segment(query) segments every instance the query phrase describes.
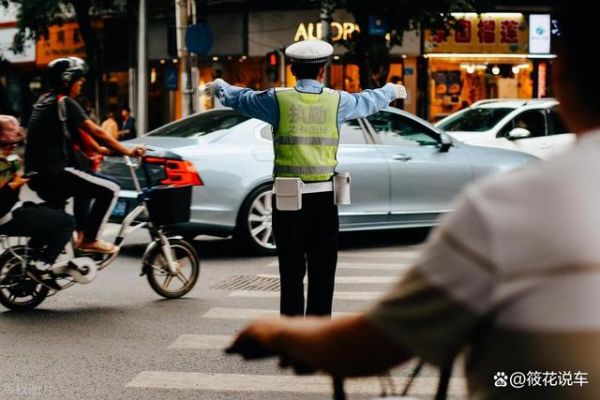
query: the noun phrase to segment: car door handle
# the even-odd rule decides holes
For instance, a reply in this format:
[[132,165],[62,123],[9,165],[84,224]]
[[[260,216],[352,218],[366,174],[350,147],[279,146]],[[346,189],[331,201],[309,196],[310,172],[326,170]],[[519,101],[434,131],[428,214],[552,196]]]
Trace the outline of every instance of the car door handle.
[[400,153],[393,156],[392,157],[393,160],[402,161],[408,161],[412,159],[412,157],[405,154]]

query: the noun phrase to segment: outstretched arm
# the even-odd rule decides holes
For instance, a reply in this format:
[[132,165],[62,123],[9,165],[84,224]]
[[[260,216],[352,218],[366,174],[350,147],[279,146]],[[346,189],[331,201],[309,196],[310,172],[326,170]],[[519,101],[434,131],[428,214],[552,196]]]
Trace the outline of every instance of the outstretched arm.
[[217,79],[207,84],[205,88],[205,93],[217,96],[223,105],[230,107],[248,116],[262,120],[274,126],[277,126],[278,112],[277,103],[273,89],[261,91],[257,91],[247,88],[243,88],[231,85],[221,79]]
[[400,98],[406,98],[406,90],[403,85],[389,83],[382,87],[377,89],[370,89],[364,90],[359,93],[349,93],[341,90],[339,117],[339,122],[359,118],[366,117],[375,113],[388,106],[391,101]]
[[247,359],[260,358],[273,355],[279,355],[294,365],[302,365],[337,376],[366,376],[378,373],[409,359],[410,355],[369,322],[365,316],[359,315],[331,320],[326,318],[288,318],[257,321],[246,328],[227,351],[231,353],[239,353]]

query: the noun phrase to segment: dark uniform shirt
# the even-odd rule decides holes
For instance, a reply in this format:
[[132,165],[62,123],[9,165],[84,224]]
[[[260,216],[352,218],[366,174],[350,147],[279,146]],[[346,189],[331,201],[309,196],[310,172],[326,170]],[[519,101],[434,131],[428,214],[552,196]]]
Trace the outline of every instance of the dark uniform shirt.
[[[68,166],[73,166],[72,154],[70,141],[65,138],[62,123],[59,119],[56,94],[50,93],[41,96],[34,106],[28,127],[27,140],[25,155],[25,171],[37,171],[40,175],[59,172]],[[65,102],[67,113],[67,124],[71,137],[75,138],[78,134],[77,128],[89,117],[80,105],[73,99],[66,97]]]

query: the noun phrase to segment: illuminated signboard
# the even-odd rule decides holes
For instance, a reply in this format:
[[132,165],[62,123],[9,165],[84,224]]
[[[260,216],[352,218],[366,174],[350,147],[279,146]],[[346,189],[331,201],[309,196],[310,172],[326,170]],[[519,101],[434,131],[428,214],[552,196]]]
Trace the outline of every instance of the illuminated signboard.
[[523,14],[517,13],[487,13],[478,15],[474,13],[453,13],[452,15],[457,19],[462,29],[452,30],[448,32],[441,30],[432,33],[428,29],[425,33],[425,51],[429,53],[528,53],[528,28]]
[[[42,36],[36,43],[37,52],[36,65],[45,66],[51,61],[57,58],[62,57],[74,56],[84,58],[86,55],[84,42],[80,32],[77,22],[67,22],[61,25],[54,25],[49,27],[47,38]],[[94,29],[100,29],[103,24],[101,20],[92,22]]]
[[532,15],[529,16],[529,45],[530,53],[546,54],[550,53],[551,29],[551,24],[550,15]]
[[[295,42],[304,40],[315,39],[322,39],[322,23],[300,23],[296,31],[294,38]],[[360,30],[359,26],[353,22],[341,22],[333,21],[331,24],[332,41],[348,40],[354,31],[359,32]]]

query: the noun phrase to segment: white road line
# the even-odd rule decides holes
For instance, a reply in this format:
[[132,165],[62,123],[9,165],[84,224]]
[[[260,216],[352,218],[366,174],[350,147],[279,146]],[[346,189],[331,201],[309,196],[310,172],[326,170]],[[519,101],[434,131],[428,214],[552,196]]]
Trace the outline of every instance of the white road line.
[[[254,319],[264,317],[268,317],[279,316],[279,311],[275,310],[261,309],[228,308],[221,307],[210,308],[202,317],[204,318],[219,319],[228,319],[241,320]],[[333,316],[342,316],[355,315],[355,313],[340,312],[336,313],[334,311]]]
[[[190,372],[155,371],[143,371],[125,386],[135,388],[198,390],[221,392],[283,392],[328,394],[332,393],[331,378],[323,376],[260,375],[232,374],[210,374]],[[364,378],[360,379],[348,380],[345,385],[346,393],[351,394],[376,394],[380,392],[380,386],[378,378]],[[411,387],[411,395],[428,396],[435,394],[438,377],[417,377]],[[464,378],[456,377],[451,379],[449,393],[455,396],[464,396],[466,392],[466,382]],[[408,378],[402,377],[393,378],[396,387],[403,387]]]
[[[342,291],[338,292],[336,291],[334,294],[334,299],[339,300],[348,300],[367,301],[371,301],[380,298],[384,292],[346,292]],[[255,298],[280,298],[280,291],[256,291],[238,290],[233,292],[229,293],[228,297]]]
[[186,334],[178,337],[168,348],[173,349],[186,349],[209,350],[220,350],[224,349],[233,342],[234,336],[224,335],[204,335]]
[[[394,283],[398,281],[400,275],[396,276],[364,276],[342,277],[335,277],[335,284],[346,284],[363,283],[368,284],[372,283],[379,284],[377,283],[385,284]],[[279,278],[279,275],[271,274],[259,274],[258,277],[267,278]]]
[[[338,263],[337,266],[338,269],[354,269],[377,270],[387,270],[400,271],[409,267],[413,265],[412,263],[396,263],[392,264],[388,263]],[[270,267],[278,267],[278,262],[272,262],[267,265]]]

